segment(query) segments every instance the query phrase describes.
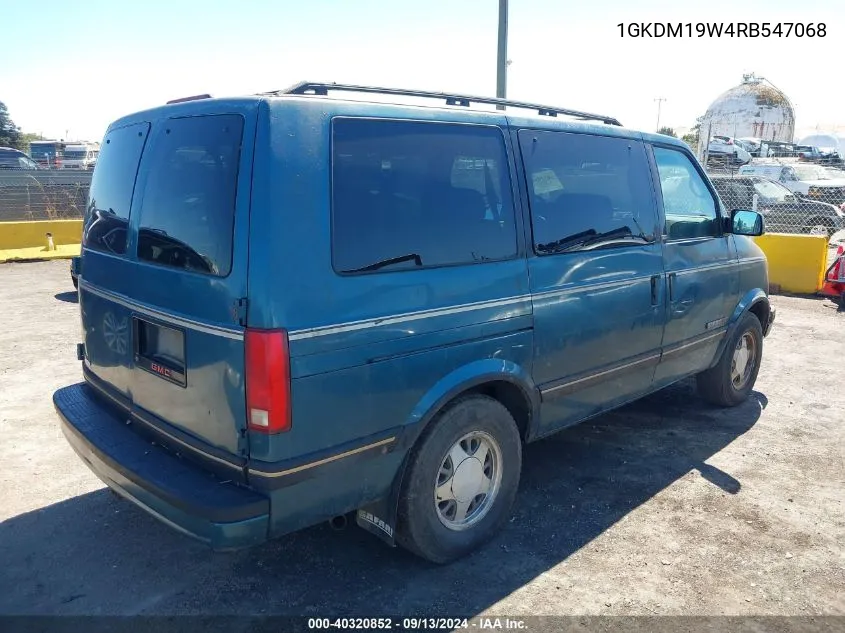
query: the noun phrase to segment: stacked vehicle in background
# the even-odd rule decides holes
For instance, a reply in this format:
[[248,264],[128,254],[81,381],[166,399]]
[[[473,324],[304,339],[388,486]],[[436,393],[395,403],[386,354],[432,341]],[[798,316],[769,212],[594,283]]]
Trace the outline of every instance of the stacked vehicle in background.
[[760,213],[765,219],[767,231],[777,233],[802,233],[832,235],[836,232],[845,229],[845,211],[836,205],[801,197],[782,184],[763,177],[752,175],[711,175],[711,179],[720,197],[727,207],[752,209]]
[[62,165],[62,169],[72,169],[93,170],[99,154],[99,143],[86,143],[68,144],[64,152],[64,159]]

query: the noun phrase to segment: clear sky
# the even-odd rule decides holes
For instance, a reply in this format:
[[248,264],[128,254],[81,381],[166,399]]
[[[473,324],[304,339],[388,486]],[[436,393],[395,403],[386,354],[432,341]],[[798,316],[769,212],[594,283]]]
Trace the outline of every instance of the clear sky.
[[[51,137],[99,140],[109,122],[122,115],[182,96],[208,92],[215,96],[250,93],[281,88],[303,79],[384,85],[494,95],[498,0],[244,0],[224,3],[211,0],[42,0],[27,2],[3,0],[4,31],[0,44],[0,97],[23,130]],[[655,129],[658,97],[663,97],[661,125],[688,128],[720,93],[740,83],[743,73],[754,71],[784,91],[795,105],[798,129],[845,124],[845,0],[711,0],[707,2],[639,0],[510,0],[508,97],[612,114],[628,127]],[[824,22],[828,33],[825,38],[732,38],[634,39],[620,37],[618,22]]]

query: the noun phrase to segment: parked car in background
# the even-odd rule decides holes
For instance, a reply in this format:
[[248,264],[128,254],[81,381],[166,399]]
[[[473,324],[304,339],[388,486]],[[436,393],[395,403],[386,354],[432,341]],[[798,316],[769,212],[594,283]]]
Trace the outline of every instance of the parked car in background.
[[716,136],[712,137],[708,146],[708,152],[710,159],[714,162],[720,161],[735,165],[744,165],[751,161],[752,157],[750,152],[743,146],[744,144],[730,137]]
[[796,145],[795,149],[799,158],[808,161],[816,161],[822,158],[825,154],[818,147],[805,145]]
[[755,209],[765,218],[767,232],[784,233],[802,233],[831,235],[837,231],[845,229],[845,212],[839,207],[835,205],[799,197],[789,189],[780,183],[759,176],[741,175],[711,175],[711,180],[727,209]]
[[0,169],[7,170],[35,170],[39,169],[38,164],[30,157],[22,151],[12,148],[4,147],[0,147]]
[[768,143],[759,138],[749,137],[744,137],[737,140],[744,142],[744,146],[754,158],[765,158],[769,156],[769,147]]
[[68,144],[64,151],[62,165],[62,169],[92,170],[94,168],[99,152],[98,146],[90,143],[85,143],[81,144]]
[[821,165],[842,169],[845,164],[845,159],[836,151],[832,151],[830,152],[825,152],[821,158],[817,162]]
[[845,172],[807,163],[754,163],[740,167],[739,175],[757,176],[776,181],[782,184],[794,193],[809,199],[833,204],[838,206],[845,202]]
[[768,157],[788,158],[798,156],[793,143],[782,142],[778,141],[766,141],[769,148],[768,153]]
[[[109,126],[92,182],[77,276],[83,341],[77,348],[82,382],[56,391],[53,398],[68,443],[107,485],[162,521],[219,549],[241,548],[355,511],[359,526],[428,560],[443,564],[471,552],[508,523],[518,493],[524,445],[694,375],[703,398],[721,407],[747,402],[762,362],[763,340],[772,323],[766,256],[752,238],[763,233],[763,216],[750,210],[726,211],[696,158],[678,138],[625,129],[610,117],[510,102],[506,114],[468,96],[305,83],[284,91],[234,99],[199,98],[128,115]],[[390,94],[391,103],[347,99],[344,92]],[[423,97],[439,107],[414,104]]]

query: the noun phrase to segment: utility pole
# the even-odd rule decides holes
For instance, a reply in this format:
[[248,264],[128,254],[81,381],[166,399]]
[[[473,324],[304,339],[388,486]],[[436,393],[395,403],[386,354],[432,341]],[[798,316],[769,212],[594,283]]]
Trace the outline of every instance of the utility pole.
[[656,131],[659,131],[660,127],[660,120],[661,108],[662,102],[668,100],[665,98],[659,98],[653,99],[658,103],[657,120],[657,124]]
[[[497,98],[506,99],[507,67],[507,42],[508,20],[508,0],[499,0],[498,33],[497,77],[497,87],[496,94]],[[498,105],[497,109],[504,110],[504,106]]]

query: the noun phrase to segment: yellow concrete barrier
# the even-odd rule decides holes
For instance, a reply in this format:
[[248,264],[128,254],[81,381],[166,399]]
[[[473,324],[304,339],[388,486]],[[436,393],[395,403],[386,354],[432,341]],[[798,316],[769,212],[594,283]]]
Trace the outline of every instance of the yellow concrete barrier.
[[764,252],[768,260],[770,285],[778,287],[782,291],[800,294],[815,294],[822,286],[827,261],[828,239],[822,235],[782,234],[767,234],[753,238]]
[[68,258],[79,255],[82,230],[82,219],[77,219],[65,220],[0,222],[0,262],[19,260]]

